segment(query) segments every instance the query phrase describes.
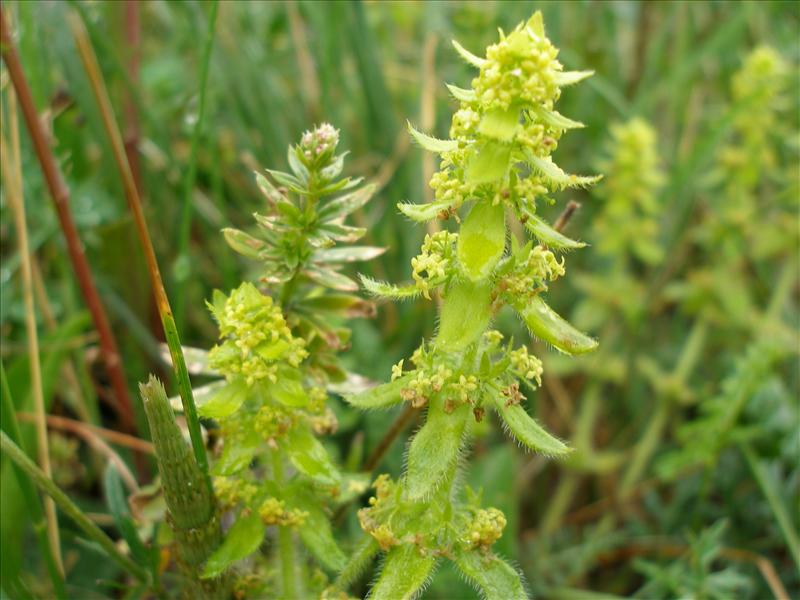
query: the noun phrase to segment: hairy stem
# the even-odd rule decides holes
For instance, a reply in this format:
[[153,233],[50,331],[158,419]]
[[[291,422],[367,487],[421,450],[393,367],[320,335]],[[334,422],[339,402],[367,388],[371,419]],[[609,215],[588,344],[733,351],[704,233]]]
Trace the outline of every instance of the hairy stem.
[[[295,552],[292,529],[287,526],[278,526],[278,546],[281,570],[281,577],[283,597],[289,599],[299,598],[298,591]],[[284,471],[283,458],[279,452],[276,451],[272,453],[272,460],[273,478],[276,485],[280,488],[284,482]]]

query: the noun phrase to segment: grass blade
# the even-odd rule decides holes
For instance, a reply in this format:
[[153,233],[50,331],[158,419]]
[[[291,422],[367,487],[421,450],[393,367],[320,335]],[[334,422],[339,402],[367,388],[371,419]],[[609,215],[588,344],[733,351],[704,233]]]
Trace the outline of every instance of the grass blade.
[[145,582],[150,581],[147,572],[129,558],[121,553],[113,541],[95,524],[80,509],[60,488],[37,467],[11,438],[3,430],[0,434],[0,450],[19,468],[31,479],[40,490],[50,496],[62,511],[73,520],[76,525],[93,541],[97,543],[107,554],[125,570],[141,581]]
[[188,373],[182,351],[177,328],[164,287],[155,253],[144,216],[142,205],[125,152],[121,134],[117,125],[106,87],[87,33],[79,19],[72,17],[70,23],[78,50],[99,107],[104,126],[109,137],[117,166],[120,172],[127,202],[134,218],[138,235],[144,251],[152,286],[177,379],[181,398],[191,439],[194,455],[210,489],[211,485],[208,475],[208,461]]
[[184,320],[184,283],[190,275],[191,264],[187,254],[191,230],[192,214],[192,195],[196,179],[197,169],[197,157],[205,114],[207,91],[207,84],[211,53],[213,46],[218,8],[218,1],[214,0],[211,5],[208,23],[208,30],[202,57],[200,76],[199,102],[197,120],[193,128],[189,161],[184,187],[184,196],[180,220],[178,236],[178,244],[175,274],[176,285],[175,290],[175,319],[177,327],[182,327]]

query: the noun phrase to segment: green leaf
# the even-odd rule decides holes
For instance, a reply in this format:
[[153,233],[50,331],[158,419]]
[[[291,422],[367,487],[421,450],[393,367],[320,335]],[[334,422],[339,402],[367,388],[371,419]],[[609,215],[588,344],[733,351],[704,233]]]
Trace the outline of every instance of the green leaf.
[[437,201],[423,204],[403,203],[398,203],[397,206],[401,213],[413,220],[417,222],[426,222],[438,218],[441,213],[448,211],[453,206],[453,202],[447,201]]
[[474,184],[490,183],[503,178],[508,171],[511,154],[511,146],[492,140],[488,140],[473,147],[467,163],[466,172],[467,183]]
[[471,103],[469,102],[474,102],[477,100],[477,96],[474,90],[461,88],[457,86],[449,84],[445,84],[454,98],[462,102]]
[[306,195],[310,192],[303,186],[302,182],[290,174],[279,171],[267,169],[267,172],[281,185],[296,193]]
[[405,491],[409,499],[416,501],[429,497],[444,480],[451,474],[458,459],[464,436],[467,421],[471,413],[468,405],[461,405],[449,414],[444,409],[444,398],[439,395],[429,398],[429,408],[424,425],[413,438],[408,450],[406,481]]
[[457,242],[457,255],[460,263],[467,276],[474,281],[486,279],[490,274],[504,253],[506,241],[505,211],[502,203],[494,205],[489,201],[477,201],[462,224]]
[[[197,387],[193,387],[193,395],[196,405],[199,406],[207,402],[223,387],[228,385],[227,381],[222,379]],[[178,394],[169,398],[169,402],[175,412],[183,412],[182,400]]]
[[329,201],[320,208],[319,215],[320,219],[324,221],[349,215],[369,202],[376,189],[375,184],[370,184],[352,192],[333,199]]
[[353,406],[363,409],[369,409],[386,408],[394,405],[402,401],[400,393],[414,375],[416,371],[410,371],[394,381],[382,384],[358,394],[344,397],[346,401]]
[[330,519],[320,507],[321,503],[306,486],[295,485],[283,496],[290,508],[302,510],[307,513],[303,522],[298,528],[298,532],[304,544],[311,552],[327,569],[337,572],[343,568],[346,562],[346,557],[338,545],[333,535]]
[[586,247],[585,243],[571,239],[560,232],[554,229],[547,223],[532,212],[530,209],[523,205],[522,212],[525,227],[542,243],[553,249],[568,250]]
[[478,127],[479,134],[504,142],[509,142],[513,139],[519,123],[520,107],[512,104],[507,110],[495,109],[489,111],[485,113]]
[[256,172],[255,175],[257,185],[266,198],[272,202],[276,202],[279,200],[284,199],[284,195],[262,174]]
[[265,526],[256,511],[244,517],[240,516],[227,534],[223,542],[208,559],[200,577],[204,579],[216,577],[222,573],[234,563],[245,558],[257,550],[261,544],[265,533]]
[[285,448],[292,463],[299,471],[325,485],[337,485],[341,477],[325,448],[306,425],[300,424],[289,430],[286,439]]
[[537,337],[551,344],[561,351],[571,355],[587,353],[596,349],[598,342],[594,339],[579,331],[554,311],[537,295],[525,307],[517,307],[518,312],[532,334]]
[[103,485],[107,504],[120,533],[127,543],[133,557],[138,563],[145,565],[153,565],[153,554],[146,549],[138,533],[129,508],[121,479],[117,470],[113,463],[109,462],[104,473]]
[[328,222],[320,226],[319,231],[327,235],[336,241],[345,242],[355,242],[366,234],[366,229],[359,227],[353,227],[331,222]]
[[480,68],[488,62],[487,60],[479,57],[473,54],[461,46],[456,40],[452,40],[452,44],[460,56],[469,64],[478,68]]
[[376,296],[395,299],[401,299],[418,296],[421,290],[414,284],[403,286],[397,286],[384,282],[379,282],[364,275],[360,275],[362,286],[370,293]]
[[513,567],[493,554],[487,554],[471,551],[458,550],[454,562],[456,566],[470,582],[485,600],[527,600],[528,597],[519,574]]
[[342,172],[345,158],[349,153],[349,151],[345,151],[334,158],[327,167],[323,168],[320,173],[323,180],[328,181],[332,180],[339,176]]
[[285,365],[280,365],[276,382],[268,384],[268,389],[271,396],[286,406],[297,407],[305,407],[308,403],[308,396],[302,385],[299,372],[295,369]]
[[238,378],[231,382],[217,389],[208,399],[203,402],[199,402],[197,397],[195,397],[198,412],[202,417],[216,419],[227,417],[235,412],[243,403],[247,397],[249,389],[244,379]]
[[298,156],[299,148],[290,145],[287,154],[287,160],[292,171],[303,184],[307,184],[309,179],[309,172],[305,165],[301,161]]
[[341,291],[357,291],[359,287],[357,283],[348,277],[330,269],[312,266],[305,269],[303,273],[312,280],[324,286]]
[[586,127],[583,123],[571,120],[554,110],[550,111],[540,106],[534,105],[530,109],[538,118],[548,125],[554,128],[567,130]]
[[531,166],[535,168],[548,178],[550,182],[561,189],[575,187],[583,187],[594,184],[602,178],[601,176],[580,176],[566,173],[557,165],[553,162],[551,157],[538,157],[529,152],[525,154]]
[[337,315],[348,318],[367,317],[374,316],[375,312],[374,302],[362,299],[358,296],[343,294],[327,294],[304,299],[297,303],[298,310],[306,311],[312,313],[323,313]]
[[229,246],[236,252],[248,258],[255,259],[259,258],[261,251],[265,249],[268,245],[263,241],[258,239],[240,230],[232,228],[224,228],[222,231],[225,239]]
[[519,442],[530,449],[549,456],[558,456],[567,454],[571,451],[569,447],[543,429],[525,410],[520,404],[512,404],[506,407],[507,399],[498,389],[487,394],[489,400],[507,428]]
[[340,248],[324,249],[319,251],[314,254],[312,259],[314,262],[329,263],[342,263],[362,261],[367,261],[383,254],[387,248],[364,246],[350,246]]
[[436,563],[436,559],[429,554],[423,556],[414,544],[404,544],[394,548],[388,552],[378,579],[372,588],[369,596],[370,600],[410,600],[427,583]]
[[458,149],[458,141],[454,140],[442,140],[428,135],[418,131],[412,126],[410,122],[407,122],[408,131],[419,145],[424,149],[433,152],[439,153],[452,151]]
[[594,74],[594,70],[587,70],[583,71],[567,71],[555,73],[554,80],[555,84],[560,87],[573,85],[588,78]]
[[477,339],[485,330],[488,325],[492,315],[491,308],[491,286],[487,283],[478,283],[467,281],[464,281],[451,285],[442,305],[440,323],[436,343],[446,349],[462,349]]
[[224,444],[219,458],[215,461],[211,470],[212,474],[219,476],[227,476],[235,474],[249,466],[262,444],[262,439],[254,429],[243,430],[241,436],[237,438],[235,443],[228,443]]

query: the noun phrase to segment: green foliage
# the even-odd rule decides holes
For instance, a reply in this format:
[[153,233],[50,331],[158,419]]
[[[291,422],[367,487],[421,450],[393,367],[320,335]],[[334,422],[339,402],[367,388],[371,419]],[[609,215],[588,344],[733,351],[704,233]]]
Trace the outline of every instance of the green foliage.
[[[159,471],[147,444],[119,436],[110,384],[52,208],[36,202],[47,192],[24,123],[18,129],[29,230],[53,471],[66,565],[63,581],[49,559],[37,488],[18,485],[12,446],[3,443],[1,516],[2,598],[202,596],[200,574],[216,570],[237,598],[366,597],[369,593],[430,598],[793,598],[800,593],[796,506],[800,483],[798,436],[798,126],[797,29],[800,13],[792,3],[544,3],[542,22],[526,20],[529,40],[513,31],[532,9],[523,3],[219,3],[218,11],[193,0],[179,3],[4,3],[4,16],[70,194],[78,232],[113,327],[130,384],[165,370],[150,289],[100,117],[67,27],[69,13],[78,12],[90,32],[123,134],[176,317],[192,381],[203,428],[192,432],[209,452],[221,531],[205,562],[187,568],[174,534]],[[3,412],[3,431],[19,422],[19,447],[35,458],[20,272],[4,167],[0,195],[0,330],[13,407]],[[13,157],[16,137],[9,76],[2,73],[2,135]],[[363,493],[380,471],[392,475],[390,497]],[[221,332],[205,309],[205,299],[221,307]],[[295,140],[304,127],[326,119],[342,128],[317,127]],[[136,403],[139,433],[148,431],[145,411]],[[186,446],[187,428],[181,414],[173,418]]]
[[[552,455],[566,454],[568,448],[538,425],[521,406],[520,380],[533,389],[541,382],[541,361],[528,355],[526,347],[501,346],[502,333],[486,330],[499,307],[508,303],[522,316],[532,333],[571,355],[593,350],[597,343],[574,329],[539,298],[549,282],[564,274],[564,267],[546,247],[514,244],[507,255],[506,209],[523,223],[534,217],[537,197],[567,187],[587,185],[598,179],[566,175],[549,157],[563,131],[578,125],[551,110],[560,93],[555,75],[563,70],[555,49],[544,34],[541,12],[487,49],[486,59],[476,57],[455,42],[458,53],[481,72],[472,82],[472,93],[456,92],[462,104],[452,121],[449,141],[438,140],[411,129],[411,134],[424,149],[443,155],[439,170],[431,180],[437,218],[448,218],[468,203],[473,203],[456,234],[444,230],[425,237],[421,254],[412,260],[413,276],[426,299],[434,288],[443,293],[438,334],[430,344],[420,346],[411,359],[416,369],[401,377],[403,361],[393,369],[391,386],[406,380],[399,395],[414,406],[428,406],[425,422],[409,444],[405,477],[397,488],[400,499],[384,499],[388,484],[380,482],[375,506],[362,515],[362,526],[388,554],[372,593],[375,597],[410,597],[422,587],[435,563],[430,551],[452,557],[447,532],[462,517],[457,512],[444,514],[424,526],[411,516],[397,527],[392,511],[377,506],[386,503],[412,513],[443,496],[451,500],[459,458],[469,437],[471,414],[480,423],[487,407],[493,408],[513,435],[528,448]],[[489,558],[485,575],[478,576],[477,563],[466,555],[456,562],[478,589],[491,598],[509,591],[512,597],[525,596],[517,573],[496,558]],[[393,394],[385,386],[376,393],[357,396],[350,402],[356,406],[384,405]],[[422,538],[433,530],[439,532],[433,547],[419,542],[419,550],[402,544],[407,530]],[[562,242],[561,247],[577,247],[539,220],[539,234]],[[487,552],[496,537],[485,540],[478,534],[478,546]],[[374,292],[380,288],[370,280],[368,289]],[[385,284],[386,296],[398,296]],[[407,206],[399,207],[406,215],[414,215]],[[423,221],[434,213],[419,211]]]

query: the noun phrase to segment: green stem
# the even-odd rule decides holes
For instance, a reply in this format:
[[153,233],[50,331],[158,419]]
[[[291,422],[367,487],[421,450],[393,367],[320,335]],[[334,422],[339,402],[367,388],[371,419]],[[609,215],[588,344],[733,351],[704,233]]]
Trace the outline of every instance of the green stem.
[[345,590],[356,581],[356,580],[364,571],[370,562],[379,552],[379,545],[371,535],[366,535],[350,557],[349,561],[334,582],[333,587],[338,590]]
[[[14,470],[25,502],[31,515],[33,527],[48,573],[53,585],[54,592],[57,598],[62,599],[67,597],[63,578],[57,566],[47,533],[46,522],[42,505],[34,487],[26,473],[19,467],[15,465]],[[13,443],[22,446],[22,437],[17,421],[13,402],[3,363],[0,360],[0,409],[2,429],[9,437]]]
[[[297,587],[297,581],[295,563],[295,553],[292,528],[284,526],[278,526],[278,547],[281,565],[281,578],[284,598],[289,599],[298,598]],[[273,478],[276,485],[279,489],[283,485],[284,475],[284,470],[283,459],[279,451],[274,451],[272,455]]]
[[797,531],[785,506],[778,492],[764,467],[749,444],[744,442],[740,444],[740,448],[754,476],[772,511],[797,568],[800,570],[800,539],[798,539]]
[[547,535],[551,534],[559,528],[564,515],[569,507],[576,491],[580,480],[579,474],[573,471],[565,471],[560,480],[555,493],[549,501],[547,509],[541,523],[540,528],[543,533]]
[[126,198],[135,223],[136,229],[144,254],[153,293],[155,297],[178,382],[180,394],[195,457],[200,468],[204,474],[209,492],[213,492],[208,471],[208,463],[199,420],[196,409],[178,332],[160,272],[157,259],[144,215],[142,204],[126,155],[121,133],[118,128],[108,93],[98,62],[87,33],[81,21],[73,18],[70,23],[80,56],[90,82],[121,178]]
[[0,434],[0,450],[7,455],[12,462],[28,476],[39,489],[51,497],[59,508],[93,541],[97,544],[121,567],[143,582],[149,582],[148,572],[119,551],[114,542],[75,505],[64,492],[59,489],[57,485],[42,472],[3,430]]
[[669,398],[661,398],[649,422],[644,434],[637,444],[628,467],[624,474],[620,488],[620,498],[625,500],[639,481],[660,440],[668,421],[671,404]]
[[180,269],[179,280],[175,290],[175,319],[178,326],[182,328],[184,320],[185,288],[183,282],[189,277],[190,262],[187,255],[189,239],[191,231],[192,211],[192,195],[197,173],[197,156],[204,119],[207,93],[207,84],[211,53],[213,46],[218,8],[218,0],[213,0],[210,9],[208,28],[202,57],[200,79],[199,102],[197,118],[192,134],[191,147],[186,179],[184,186],[184,194],[178,238],[178,244],[177,255]]

